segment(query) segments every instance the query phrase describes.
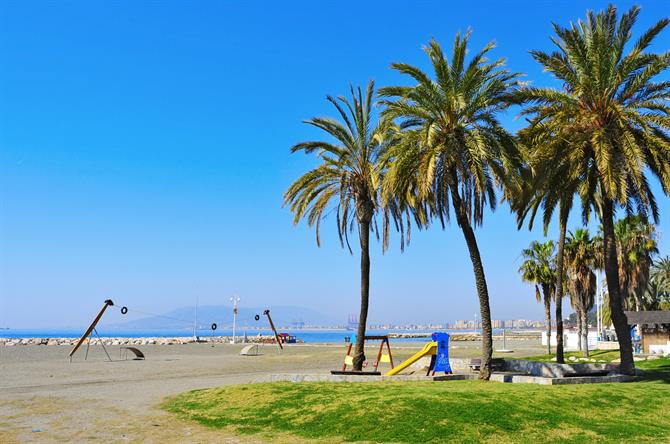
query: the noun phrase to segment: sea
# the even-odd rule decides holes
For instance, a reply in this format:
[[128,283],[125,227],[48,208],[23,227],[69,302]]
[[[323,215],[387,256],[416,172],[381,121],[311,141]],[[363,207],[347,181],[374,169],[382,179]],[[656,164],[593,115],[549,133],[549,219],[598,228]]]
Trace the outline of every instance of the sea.
[[[306,343],[332,343],[345,342],[345,338],[352,338],[356,332],[342,329],[283,329],[279,332],[291,334]],[[99,329],[98,333],[100,337],[130,337],[135,338],[186,337],[193,337],[194,333],[192,329],[120,330],[111,330]],[[8,329],[0,331],[0,338],[78,338],[85,332],[80,329]],[[233,329],[218,329],[214,331],[210,329],[196,330],[196,335],[203,339],[212,336],[233,336]],[[433,330],[367,330],[366,335],[386,335],[390,333],[431,334]],[[237,329],[236,333],[237,337],[242,337],[246,334],[249,337],[260,335],[273,335],[270,329]],[[428,337],[419,337],[417,338],[391,338],[395,342],[425,342]],[[476,330],[444,330],[449,333],[474,333]],[[502,334],[502,330],[494,329],[493,334],[497,335]]]

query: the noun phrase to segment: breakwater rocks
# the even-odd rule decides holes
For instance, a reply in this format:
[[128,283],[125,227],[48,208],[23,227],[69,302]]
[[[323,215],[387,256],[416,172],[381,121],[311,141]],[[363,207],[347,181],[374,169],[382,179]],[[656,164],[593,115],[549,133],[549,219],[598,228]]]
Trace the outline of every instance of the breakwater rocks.
[[[90,345],[98,345],[102,342],[105,346],[124,345],[178,345],[196,343],[231,343],[232,337],[228,336],[209,336],[196,338],[190,337],[151,337],[139,338],[117,337],[104,337],[102,338],[92,337],[90,341]],[[0,338],[0,346],[13,346],[36,345],[54,346],[58,345],[65,346],[74,346],[79,338]],[[236,343],[275,343],[275,336],[248,336],[245,341],[244,337],[236,337]],[[302,342],[300,339],[296,342]]]
[[[541,332],[537,331],[512,331],[514,332],[507,331],[505,334],[507,340],[541,340]],[[481,341],[481,333],[470,332],[472,333],[450,333],[450,339],[452,342],[477,341]],[[389,333],[389,338],[425,338],[430,339],[432,333],[411,333]],[[493,335],[493,340],[503,341],[503,335]]]

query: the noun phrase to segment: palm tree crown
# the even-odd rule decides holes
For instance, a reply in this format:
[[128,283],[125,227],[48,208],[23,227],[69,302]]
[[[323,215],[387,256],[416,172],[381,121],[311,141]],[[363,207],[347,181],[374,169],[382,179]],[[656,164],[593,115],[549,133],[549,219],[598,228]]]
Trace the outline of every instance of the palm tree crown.
[[[337,98],[328,95],[327,100],[334,106],[339,114],[341,121],[326,117],[315,117],[305,122],[324,131],[335,141],[310,141],[298,143],[291,148],[292,152],[303,151],[309,154],[316,151],[322,163],[302,176],[292,184],[285,194],[285,204],[289,204],[296,224],[305,216],[310,226],[316,225],[316,242],[320,246],[320,222],[330,214],[332,204],[335,203],[336,218],[340,242],[351,250],[347,234],[362,221],[372,222],[380,210],[380,195],[381,179],[384,167],[380,159],[390,133],[388,125],[380,121],[375,125],[372,116],[372,99],[374,95],[374,82],[370,80],[364,97],[360,87],[355,89],[351,86],[351,100],[341,96]],[[372,223],[370,227],[378,233],[378,223]]]
[[495,186],[504,183],[509,176],[508,171],[518,167],[518,155],[513,137],[498,123],[497,114],[509,106],[508,95],[519,86],[518,75],[504,68],[504,58],[489,62],[485,56],[495,46],[491,42],[465,63],[469,33],[463,37],[456,35],[451,62],[446,58],[437,42],[433,40],[424,49],[431,61],[435,76],[435,80],[415,66],[401,63],[392,64],[393,68],[409,76],[416,82],[415,86],[399,86],[380,88],[380,96],[387,98],[381,101],[386,107],[382,114],[388,118],[400,120],[400,127],[404,130],[399,145],[392,151],[396,158],[389,172],[386,191],[393,192],[408,203],[431,203],[429,210],[443,221],[449,219],[450,192],[454,190],[459,193],[467,216],[476,225],[482,224],[484,207],[488,204],[493,210],[496,205]]
[[554,286],[556,282],[556,272],[554,262],[554,253],[555,247],[553,241],[549,240],[543,243],[533,241],[528,248],[522,250],[522,256],[524,260],[519,269],[523,280],[538,285],[543,285]]
[[523,113],[532,116],[527,130],[531,137],[544,143],[542,155],[545,159],[564,159],[572,166],[570,178],[580,178],[579,192],[585,217],[593,206],[599,207],[595,198],[599,193],[628,209],[658,216],[657,206],[645,175],[646,169],[659,178],[666,192],[670,183],[670,138],[666,132],[670,127],[670,82],[654,82],[653,78],[670,66],[670,52],[656,54],[645,52],[655,37],[669,22],[668,18],[661,20],[643,34],[626,53],[632,30],[640,9],[635,7],[623,15],[617,25],[616,7],[610,5],[606,11],[596,14],[588,12],[587,19],[565,28],[553,25],[557,38],[552,39],[558,49],[553,52],[531,51],[532,56],[559,80],[563,83],[563,91],[544,88],[525,88],[516,97],[533,103]]
[[649,284],[645,292],[644,299],[644,308],[648,310],[670,310],[670,257],[665,256],[655,260],[650,270],[650,275]]

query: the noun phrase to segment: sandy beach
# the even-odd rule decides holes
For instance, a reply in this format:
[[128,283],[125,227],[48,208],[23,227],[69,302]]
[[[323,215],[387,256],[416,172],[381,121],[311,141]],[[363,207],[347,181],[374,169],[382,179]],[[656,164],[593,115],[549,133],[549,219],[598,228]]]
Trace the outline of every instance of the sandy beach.
[[[146,361],[121,360],[119,347],[107,347],[114,362],[108,361],[101,347],[92,345],[87,361],[83,360],[84,354],[78,352],[71,364],[67,358],[70,346],[34,346],[0,347],[0,442],[208,442],[257,442],[247,437],[228,436],[192,423],[185,423],[159,409],[160,402],[167,396],[194,389],[259,381],[274,373],[298,372],[311,373],[327,372],[341,365],[344,349],[341,344],[305,345],[288,345],[280,355],[273,345],[264,345],[261,356],[239,356],[240,345],[185,344],[181,345],[149,345],[141,347],[147,357]],[[543,349],[536,341],[508,341],[507,346],[515,350],[514,356],[525,356],[542,353]],[[452,357],[473,357],[479,355],[478,344],[466,342],[451,346]],[[395,359],[397,363],[408,357],[421,346],[420,342],[392,345]],[[501,348],[501,343],[495,343],[495,348]]]

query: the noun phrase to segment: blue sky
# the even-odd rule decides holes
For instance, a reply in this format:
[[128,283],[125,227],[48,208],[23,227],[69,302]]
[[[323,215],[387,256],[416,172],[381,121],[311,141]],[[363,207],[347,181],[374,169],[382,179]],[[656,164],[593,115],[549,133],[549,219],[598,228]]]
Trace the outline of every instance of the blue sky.
[[[381,86],[405,81],[388,67],[391,62],[401,61],[428,67],[421,47],[434,37],[448,48],[457,32],[472,28],[471,49],[478,49],[492,39],[499,44],[494,55],[507,57],[510,69],[522,72],[535,84],[552,85],[552,81],[529,56],[528,49],[550,49],[551,21],[564,24],[584,16],[586,8],[602,8],[607,2],[507,1],[484,3],[408,2],[60,2],[4,1],[0,6],[0,309],[0,326],[33,327],[85,324],[106,298],[153,313],[193,304],[196,296],[205,304],[226,303],[233,292],[239,294],[244,306],[300,305],[345,317],[358,311],[359,259],[339,247],[334,221],[324,223],[322,248],[316,248],[313,232],[304,225],[293,228],[291,214],[281,206],[283,192],[293,180],[315,163],[307,156],[288,153],[292,144],[321,135],[300,121],[316,115],[333,115],[324,95],[346,93],[349,83],[363,84],[372,77]],[[460,231],[454,226],[414,234],[410,247],[401,255],[396,241],[384,256],[377,245],[373,247],[370,322],[421,322],[471,318],[478,309],[469,257]],[[535,303],[532,288],[518,279],[519,251],[532,240],[543,237],[541,231],[518,231],[504,204],[477,231],[488,280],[494,318],[542,318],[541,306]],[[637,2],[643,7],[635,35],[669,13],[665,0]],[[668,225],[670,206],[659,190],[662,234]],[[670,29],[653,46],[658,52],[670,48]],[[520,126],[511,114],[503,119],[512,131]],[[668,255],[667,242],[661,237],[661,252]],[[618,2],[621,11],[632,3]]]

